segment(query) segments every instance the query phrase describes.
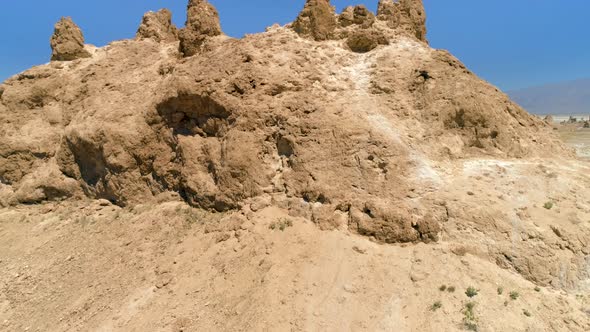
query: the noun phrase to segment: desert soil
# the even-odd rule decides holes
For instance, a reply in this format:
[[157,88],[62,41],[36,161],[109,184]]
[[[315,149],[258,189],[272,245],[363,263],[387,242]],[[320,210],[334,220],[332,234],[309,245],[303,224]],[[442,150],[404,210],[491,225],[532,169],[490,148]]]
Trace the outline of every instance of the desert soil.
[[[589,329],[590,301],[587,282],[579,291],[569,292],[553,287],[540,287],[511,269],[500,269],[489,255],[494,239],[483,236],[489,221],[464,225],[459,215],[451,217],[441,240],[437,244],[383,245],[348,231],[344,225],[340,230],[322,231],[310,220],[290,216],[285,210],[270,205],[255,212],[248,207],[237,213],[213,214],[189,207],[182,201],[122,208],[99,201],[81,201],[8,208],[0,210],[0,320],[5,331],[237,331],[419,331],[464,330],[465,304],[474,302],[478,328],[482,331],[584,331]],[[543,237],[556,236],[551,224],[568,223],[590,227],[590,164],[583,162],[561,162],[553,160],[520,161],[485,159],[474,159],[437,167],[450,206],[477,206],[494,220],[494,214],[514,213],[513,225],[498,225],[515,252]],[[547,192],[558,203],[550,210],[544,208]],[[561,198],[573,193],[578,197],[577,206]],[[471,299],[465,294],[468,287],[475,287],[479,293]],[[562,282],[568,283],[565,273]]]

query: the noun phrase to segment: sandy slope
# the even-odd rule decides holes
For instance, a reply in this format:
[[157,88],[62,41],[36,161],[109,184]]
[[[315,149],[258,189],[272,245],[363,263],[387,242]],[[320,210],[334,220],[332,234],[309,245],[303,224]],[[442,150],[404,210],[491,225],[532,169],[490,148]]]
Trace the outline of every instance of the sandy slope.
[[[254,213],[248,206],[236,214],[212,214],[173,202],[125,209],[92,201],[84,201],[2,209],[0,213],[0,317],[5,331],[91,331],[202,331],[207,330],[240,331],[425,331],[462,330],[465,303],[474,301],[477,325],[481,331],[584,331],[590,328],[590,298],[588,294],[588,280],[567,292],[554,287],[539,287],[511,269],[502,269],[496,263],[492,252],[496,239],[485,234],[488,221],[467,226],[464,220],[451,217],[439,244],[381,245],[345,230],[321,231],[309,220],[289,216],[287,211],[271,206]],[[515,213],[525,207],[529,218],[515,220],[513,225],[502,225],[511,239],[515,256],[536,236],[550,238],[553,234],[550,227],[567,227],[568,223],[582,223],[581,227],[590,228],[589,177],[582,174],[590,169],[587,163],[561,163],[554,160],[538,160],[543,163],[502,160],[469,160],[437,169],[443,172],[444,190],[455,203],[474,201],[492,215],[497,211]],[[558,202],[551,210],[543,209],[544,189]],[[578,208],[557,197],[568,192],[576,192]],[[470,300],[464,293],[469,285],[478,288],[479,294]],[[540,168],[553,177],[521,176],[523,172],[533,174]],[[438,290],[441,285],[456,287],[454,292]],[[431,307],[438,300],[443,306],[434,312]],[[253,206],[256,210],[266,205],[256,201]],[[519,295],[515,301],[508,295],[514,291]]]

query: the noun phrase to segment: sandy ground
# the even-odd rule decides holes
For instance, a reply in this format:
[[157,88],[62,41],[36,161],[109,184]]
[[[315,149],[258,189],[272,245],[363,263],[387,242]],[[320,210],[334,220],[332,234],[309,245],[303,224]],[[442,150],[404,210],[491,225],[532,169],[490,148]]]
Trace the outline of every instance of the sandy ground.
[[579,126],[575,126],[575,128],[569,128],[562,126],[558,126],[560,135],[565,142],[570,146],[576,150],[577,154],[581,157],[586,159],[590,159],[590,128],[579,128]]
[[[480,331],[587,331],[590,327],[590,295],[583,285],[569,291],[554,287],[540,287],[510,268],[500,268],[487,251],[499,239],[485,235],[485,226],[473,224],[466,228],[460,217],[450,219],[438,244],[384,245],[345,230],[321,231],[309,220],[289,216],[286,211],[270,206],[256,212],[246,209],[234,214],[211,214],[174,202],[124,209],[94,200],[8,208],[0,210],[0,329],[6,331],[448,331],[466,330],[470,322]],[[548,192],[560,192],[558,187],[524,195],[528,201],[511,199],[515,188],[538,177],[522,178],[521,172],[531,173],[542,164],[550,171],[580,175],[590,168],[586,163],[562,163],[550,160],[521,162],[512,160],[477,159],[462,161],[451,166],[434,165],[434,169],[446,183],[443,190],[452,200],[480,202],[489,211],[527,206],[536,228],[543,233],[544,224],[565,219],[570,211],[577,211],[583,227],[590,227],[590,214],[560,202],[559,207],[548,212],[541,206]],[[514,239],[527,232],[528,225],[514,225],[509,236]],[[467,287],[474,287],[478,293],[471,298],[466,295]],[[467,307],[472,301],[474,305],[468,320]],[[566,187],[574,192],[585,188]],[[525,244],[513,243],[516,248]]]

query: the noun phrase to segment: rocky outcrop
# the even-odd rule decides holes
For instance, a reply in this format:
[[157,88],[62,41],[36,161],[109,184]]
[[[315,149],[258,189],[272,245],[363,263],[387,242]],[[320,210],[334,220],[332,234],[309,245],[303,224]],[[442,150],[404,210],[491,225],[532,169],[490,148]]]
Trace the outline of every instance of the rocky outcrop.
[[330,4],[329,0],[307,0],[307,1],[303,9],[293,23],[293,28],[299,35],[312,37],[314,39],[318,41],[333,39],[335,36],[335,32],[337,25],[337,18],[335,12],[335,8]]
[[[511,254],[500,244],[514,221],[512,213],[469,219],[470,208],[490,205],[486,197],[507,197],[496,201],[499,210],[514,211],[506,194],[470,189],[476,196],[465,194],[466,182],[487,188],[494,180],[484,175],[497,168],[500,176],[509,176],[512,170],[486,166],[487,158],[526,160],[552,155],[566,160],[569,155],[546,122],[527,113],[497,89],[476,76],[448,52],[432,49],[392,21],[375,20],[364,7],[349,8],[338,18],[327,0],[309,1],[293,27],[279,27],[241,39],[213,38],[221,33],[216,10],[205,1],[190,1],[188,22],[180,38],[185,55],[200,54],[179,60],[178,51],[169,44],[124,40],[96,50],[95,58],[82,66],[67,66],[54,62],[28,70],[4,82],[0,89],[0,205],[81,198],[106,199],[119,207],[151,203],[163,197],[174,197],[208,212],[247,211],[252,201],[263,201],[314,222],[322,229],[346,229],[386,243],[431,242],[477,227],[483,231],[467,233],[489,237],[498,232],[488,251],[506,267],[522,270],[526,260],[502,261],[502,257],[527,257],[531,250]],[[140,38],[167,35],[168,14],[157,15],[158,24],[146,23]],[[545,282],[559,273],[554,269],[534,277]],[[583,246],[572,251],[570,258],[583,258]],[[549,197],[530,198],[540,209]],[[578,225],[563,225],[563,229],[575,235]],[[535,176],[539,183],[552,178],[543,173]],[[295,26],[303,29],[305,38],[296,38]],[[337,38],[328,42],[312,42],[307,39]],[[568,286],[585,276],[576,272]],[[547,260],[547,264],[558,269],[558,260]],[[570,271],[581,271],[582,264],[575,263]],[[379,19],[390,17],[382,6]],[[392,3],[397,10],[409,2]],[[473,170],[482,170],[482,175],[470,176]],[[552,252],[544,249],[535,258]],[[458,191],[447,191],[455,183]],[[470,203],[479,196],[482,202]]]
[[354,52],[361,53],[365,53],[370,51],[374,49],[380,45],[388,45],[389,43],[388,39],[384,34],[377,30],[367,29],[363,29],[356,31],[352,32],[348,37],[346,41],[347,46]]
[[359,5],[357,6],[352,6],[346,7],[340,15],[338,21],[342,27],[347,27],[353,25],[359,25],[364,28],[370,27],[374,24],[375,20],[375,15],[363,5]]
[[378,5],[377,18],[386,22],[390,27],[404,31],[422,41],[426,42],[426,16],[422,0],[380,0]]
[[50,41],[50,45],[52,49],[52,54],[51,61],[69,61],[81,58],[86,58],[91,56],[89,52],[84,47],[84,38],[82,32],[78,26],[74,23],[70,17],[63,17],[56,23],[53,34]]
[[217,36],[222,34],[218,13],[214,6],[210,4],[207,0],[190,0],[187,9],[187,19],[185,27],[179,31],[180,47],[180,51],[187,57],[197,54],[200,50],[206,39],[213,36]]
[[176,27],[172,22],[172,13],[167,9],[162,9],[157,12],[153,12],[151,11],[145,14],[136,35],[136,39],[145,39],[150,38],[158,42],[172,42],[178,40],[178,32]]

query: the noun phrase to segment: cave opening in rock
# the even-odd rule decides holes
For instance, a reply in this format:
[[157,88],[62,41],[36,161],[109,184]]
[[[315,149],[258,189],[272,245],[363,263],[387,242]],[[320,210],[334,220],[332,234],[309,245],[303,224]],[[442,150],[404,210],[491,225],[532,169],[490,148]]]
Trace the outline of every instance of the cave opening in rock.
[[232,122],[231,112],[210,97],[194,94],[179,94],[179,96],[168,99],[157,106],[158,113],[173,131],[174,135],[194,136],[197,135],[204,137],[218,137],[223,136]]

